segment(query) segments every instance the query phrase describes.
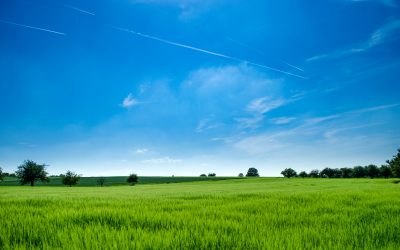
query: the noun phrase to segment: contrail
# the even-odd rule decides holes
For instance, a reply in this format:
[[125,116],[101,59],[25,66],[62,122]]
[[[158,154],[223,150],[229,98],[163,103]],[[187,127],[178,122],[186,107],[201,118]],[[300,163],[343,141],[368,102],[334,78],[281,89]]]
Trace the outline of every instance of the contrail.
[[[224,38],[240,46],[251,50],[259,54],[265,56],[269,56],[266,53],[254,47],[249,45],[242,42],[240,42],[236,40],[229,37],[226,37]],[[280,60],[280,61],[288,66],[293,68],[302,72],[304,72],[304,70],[294,65],[282,60]]]
[[267,54],[260,50],[251,46],[238,41],[233,39],[229,37],[226,37],[224,38],[240,46],[251,50],[258,53],[259,54],[260,54],[264,56],[268,56]]
[[146,38],[154,40],[171,45],[180,47],[200,52],[220,57],[240,62],[245,63],[270,70],[285,74],[304,79],[308,79],[308,78],[278,69],[274,68],[264,65],[237,58],[226,55],[195,47],[167,40],[153,36],[141,33],[131,30],[123,28],[117,27],[111,27],[117,30],[126,32],[130,33]]
[[91,12],[75,7],[70,5],[64,4],[60,4],[61,6],[72,9],[72,10],[76,10],[76,11],[86,14],[95,16],[94,15],[96,14]]
[[291,67],[300,71],[304,72],[304,70],[300,68],[285,61],[282,61],[283,63]]
[[0,20],[0,22],[7,24],[9,24],[22,27],[38,30],[47,32],[66,36],[66,34],[64,33],[51,30],[37,27],[25,25],[24,24],[20,24],[16,23],[3,20]]

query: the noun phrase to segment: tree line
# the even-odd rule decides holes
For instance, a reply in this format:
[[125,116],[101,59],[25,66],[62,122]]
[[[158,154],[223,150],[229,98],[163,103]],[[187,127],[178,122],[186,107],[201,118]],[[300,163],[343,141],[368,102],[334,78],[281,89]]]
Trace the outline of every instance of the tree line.
[[[287,178],[295,177],[330,178],[362,178],[366,177],[373,178],[392,178],[390,177],[400,178],[400,148],[396,155],[394,155],[392,159],[386,161],[387,164],[380,167],[373,164],[365,166],[356,166],[352,168],[330,168],[328,167],[321,170],[316,169],[312,170],[308,173],[305,170],[298,173],[293,168],[287,168],[280,173]],[[18,170],[14,173],[11,174],[2,172],[0,167],[0,181],[3,181],[4,177],[17,177],[22,185],[29,184],[33,187],[37,181],[46,182],[50,181],[48,174],[45,170],[46,164],[38,164],[35,162],[27,159],[22,165],[18,166]],[[63,184],[69,186],[77,185],[80,180],[80,176],[72,171],[68,171],[60,176]],[[133,186],[138,182],[139,178],[136,174],[130,174],[126,181]],[[259,175],[257,168],[249,168],[246,177],[258,177]],[[97,180],[97,184],[102,187],[107,182],[105,177],[99,177]],[[215,177],[216,173],[209,173],[208,177]],[[244,177],[243,173],[239,173],[238,177]],[[205,177],[205,174],[201,174],[200,177]]]
[[373,164],[365,166],[356,166],[352,168],[330,168],[328,167],[321,170],[316,169],[309,172],[302,171],[298,173],[291,168],[287,168],[280,173],[284,176],[288,178],[295,177],[299,177],[306,178],[304,177],[321,178],[363,178],[367,177],[372,178],[400,178],[400,149],[398,149],[397,155],[394,155],[392,159],[385,162],[388,163],[379,167]]
[[[31,184],[29,186],[34,186],[37,181],[40,181],[46,183],[50,182],[50,179],[45,169],[46,164],[38,164],[31,160],[26,160],[22,165],[18,166],[18,169],[14,174],[4,173],[0,167],[0,181],[4,181],[4,177],[14,177],[18,178],[21,185]],[[71,187],[78,184],[81,176],[71,171],[68,171],[64,174],[60,175],[62,183],[67,186]],[[139,178],[137,174],[130,174],[126,181],[131,185],[135,185],[138,182]],[[104,186],[106,182],[106,178],[100,176],[97,180],[97,184],[100,186]]]
[[[259,177],[258,169],[250,167],[252,168],[249,168],[247,173],[246,176],[247,177]],[[209,173],[208,175],[204,174],[200,174],[200,177],[214,177],[217,175],[214,173]],[[244,177],[244,174],[239,172],[238,177]]]

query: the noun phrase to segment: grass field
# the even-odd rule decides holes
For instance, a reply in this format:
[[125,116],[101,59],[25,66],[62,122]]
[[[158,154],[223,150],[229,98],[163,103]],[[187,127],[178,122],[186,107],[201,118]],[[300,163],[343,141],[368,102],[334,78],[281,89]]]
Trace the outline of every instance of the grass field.
[[[212,181],[221,180],[234,179],[238,177],[181,177],[183,176],[169,177],[145,176],[140,176],[139,179],[138,184],[143,184],[178,183],[184,182],[203,181]],[[104,177],[106,180],[104,186],[109,186],[128,185],[127,180],[128,176],[115,176],[111,177]],[[78,186],[98,186],[97,181],[100,177],[82,177],[77,185]],[[34,184],[37,186],[63,186],[62,182],[60,177],[50,177],[50,182],[46,183],[47,182],[43,183],[39,181]],[[6,177],[4,181],[0,182],[0,186],[21,186],[17,178]]]
[[400,185],[384,179],[321,179],[245,178],[212,182],[193,182],[169,184],[101,187],[17,187],[7,186],[0,187],[0,249],[183,249],[400,249]]

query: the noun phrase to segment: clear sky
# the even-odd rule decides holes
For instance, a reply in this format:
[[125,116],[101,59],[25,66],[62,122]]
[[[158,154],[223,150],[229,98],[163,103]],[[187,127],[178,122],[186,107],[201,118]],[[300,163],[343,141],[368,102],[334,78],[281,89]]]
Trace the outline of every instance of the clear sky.
[[400,144],[400,2],[393,0],[302,0],[251,1],[219,0],[115,0],[91,1],[64,0],[1,0],[0,6],[0,166],[11,173],[26,159],[48,164],[49,174],[58,174],[70,170],[86,176],[111,175],[197,175],[214,171],[218,176],[245,173],[249,167],[256,167],[262,176],[278,176],[282,169],[290,167],[300,171],[328,167],[348,167],[373,163],[379,165],[391,158]]

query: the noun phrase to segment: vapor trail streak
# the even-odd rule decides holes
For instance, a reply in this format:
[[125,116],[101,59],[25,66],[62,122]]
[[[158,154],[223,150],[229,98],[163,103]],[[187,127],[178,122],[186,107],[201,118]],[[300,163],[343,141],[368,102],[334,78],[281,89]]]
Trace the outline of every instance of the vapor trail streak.
[[111,27],[117,30],[126,32],[130,33],[146,38],[154,40],[171,45],[180,47],[200,52],[220,57],[236,61],[245,63],[259,67],[267,69],[288,75],[304,79],[308,79],[308,78],[278,69],[274,68],[264,65],[237,58],[226,55],[195,47],[167,40],[153,36],[141,33],[131,30],[123,28],[117,27]]
[[66,35],[65,33],[64,33],[51,30],[37,27],[21,24],[16,23],[3,20],[0,20],[0,22],[7,24],[9,24],[22,27],[27,28],[43,31],[56,34],[61,35],[67,36]]
[[267,54],[260,50],[256,48],[246,44],[233,39],[229,37],[224,37],[228,40],[240,46],[251,50],[258,53],[259,54],[264,55],[262,56],[267,56]]
[[283,61],[282,60],[283,63],[291,67],[300,71],[304,72],[304,70],[287,62]]
[[95,16],[94,15],[96,14],[91,12],[75,7],[70,5],[65,4],[61,4],[61,6],[72,9],[72,10],[76,10],[76,11],[86,14]]
[[[224,37],[228,40],[240,46],[251,50],[259,54],[265,56],[269,56],[266,53],[252,46],[246,44],[242,42],[240,42],[229,37]],[[304,70],[294,65],[282,60],[280,60],[280,61],[288,66],[300,71],[304,72]]]

